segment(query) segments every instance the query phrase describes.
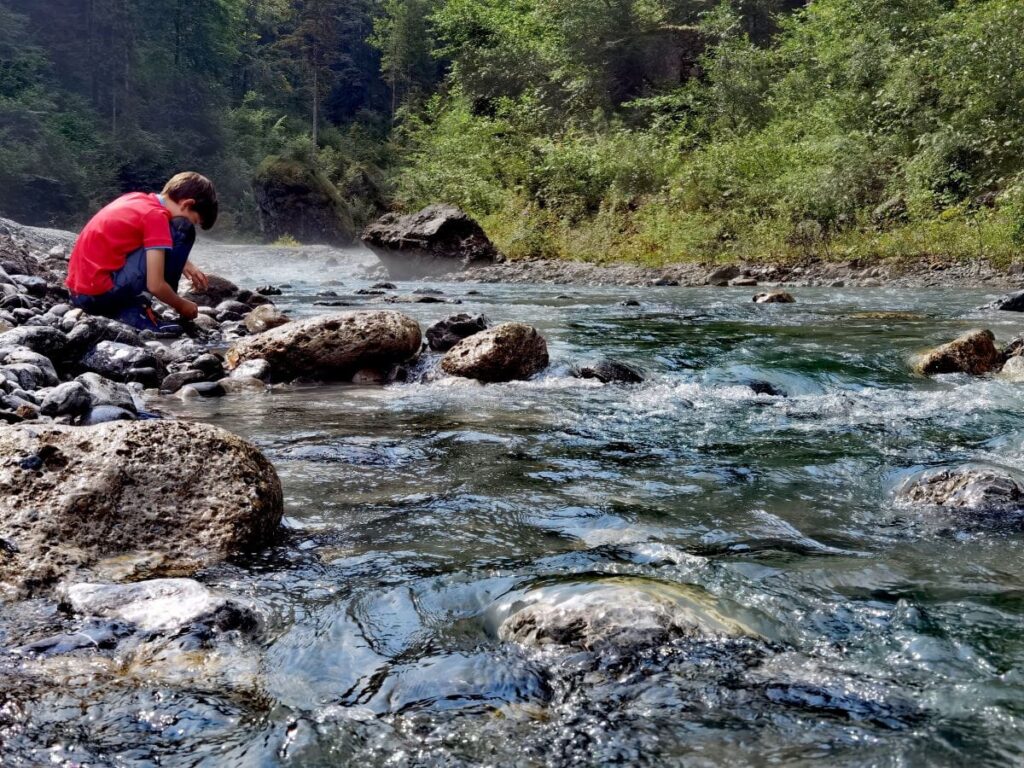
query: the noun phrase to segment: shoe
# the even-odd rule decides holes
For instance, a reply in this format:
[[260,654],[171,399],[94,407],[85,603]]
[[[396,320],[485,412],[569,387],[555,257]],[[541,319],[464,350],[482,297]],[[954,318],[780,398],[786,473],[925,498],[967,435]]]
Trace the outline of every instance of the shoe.
[[142,306],[132,306],[120,312],[116,319],[140,331],[150,331],[157,334],[180,336],[182,332],[182,327],[175,323],[162,322],[149,305]]

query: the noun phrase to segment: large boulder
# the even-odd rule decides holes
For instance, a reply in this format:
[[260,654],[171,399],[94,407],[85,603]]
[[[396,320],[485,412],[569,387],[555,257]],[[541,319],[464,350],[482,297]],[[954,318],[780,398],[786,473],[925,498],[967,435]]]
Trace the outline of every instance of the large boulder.
[[437,204],[408,215],[386,214],[363,231],[361,240],[379,257],[394,279],[414,279],[430,275],[439,275],[461,270],[470,266],[485,265],[501,262],[503,258],[476,221],[454,205]]
[[985,512],[1012,512],[1024,510],[1024,486],[1018,478],[1003,470],[990,467],[976,467],[969,466],[926,471],[908,479],[897,491],[897,499],[904,503],[923,506],[935,506],[966,511]]
[[271,156],[262,163],[253,180],[253,188],[258,209],[261,229],[267,240],[275,240],[284,236],[290,236],[305,244],[350,245],[355,241],[356,228],[350,212],[339,192],[323,173],[300,161]]
[[136,422],[114,422],[95,427],[39,426],[18,425],[0,430],[0,538],[6,543],[0,552],[0,579],[31,592],[110,558],[145,555],[154,572],[180,574],[217,561],[234,552],[266,543],[279,525],[283,510],[282,489],[274,468],[254,446],[219,428],[205,424],[163,420]]
[[1020,312],[1024,312],[1024,291],[1020,291],[1001,298],[990,304],[984,308],[1005,311]]
[[528,379],[548,366],[549,359],[546,341],[534,327],[520,323],[504,323],[490,329],[480,332],[462,340],[451,349],[442,360],[441,367],[447,374],[489,382],[503,382]]
[[270,364],[272,381],[286,381],[302,378],[321,380],[348,381],[359,371],[365,369],[385,370],[414,356],[419,350],[422,338],[420,327],[415,320],[398,312],[378,310],[342,312],[290,323],[254,336],[243,338],[228,351],[228,369],[235,369],[247,361],[261,359]]
[[679,637],[708,638],[756,636],[756,632],[737,620],[726,615],[713,596],[699,588],[635,578],[609,578],[586,583],[553,584],[508,595],[491,608],[489,620],[496,625],[499,639],[533,647],[559,646],[589,650],[660,645]]
[[921,375],[956,373],[966,373],[974,375],[981,375],[1000,368],[1002,363],[1002,356],[996,347],[993,333],[986,329],[978,329],[967,332],[956,339],[927,352],[917,358],[914,362],[914,370]]

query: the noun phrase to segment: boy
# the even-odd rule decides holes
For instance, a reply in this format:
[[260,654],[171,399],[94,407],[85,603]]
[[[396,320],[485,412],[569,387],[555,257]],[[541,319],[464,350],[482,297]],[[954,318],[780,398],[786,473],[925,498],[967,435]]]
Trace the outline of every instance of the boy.
[[82,230],[71,255],[66,283],[71,293],[72,304],[88,312],[119,320],[142,330],[172,330],[159,324],[150,304],[149,294],[175,309],[183,318],[192,319],[198,315],[198,305],[177,295],[178,284],[183,274],[199,292],[207,288],[207,277],[188,260],[195,238],[195,225],[209,230],[217,219],[219,207],[215,188],[211,181],[197,172],[179,173],[168,181],[161,194],[133,193],[122,196],[98,212]]

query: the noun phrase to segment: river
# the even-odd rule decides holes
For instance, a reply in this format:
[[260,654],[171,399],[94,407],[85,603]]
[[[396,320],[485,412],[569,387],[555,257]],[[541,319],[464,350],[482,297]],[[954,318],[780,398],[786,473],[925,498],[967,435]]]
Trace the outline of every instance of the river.
[[[255,604],[262,619],[257,633],[198,649],[180,643],[127,658],[92,650],[49,665],[52,682],[19,717],[0,709],[9,764],[214,766],[599,765],[1005,765],[1024,756],[1024,563],[1021,524],[904,507],[893,501],[893,488],[921,468],[980,463],[1018,470],[1024,465],[1024,386],[995,378],[915,377],[907,367],[910,354],[982,325],[1004,342],[1022,330],[1014,315],[976,310],[992,295],[970,290],[796,288],[794,305],[754,305],[750,289],[616,288],[431,282],[398,284],[403,295],[428,285],[463,304],[398,304],[424,327],[457,310],[534,324],[548,340],[553,365],[535,381],[487,386],[453,378],[388,386],[288,386],[215,400],[158,399],[154,406],[173,416],[218,424],[255,442],[275,464],[285,488],[285,531],[279,547],[202,573],[202,582]],[[625,654],[528,649],[499,639],[496,628],[502,601],[541,584],[581,590],[608,578],[703,591],[756,632],[757,638],[702,642],[691,638]],[[304,260],[273,250],[207,246],[199,263],[245,286],[288,283],[278,306],[296,318],[330,310],[313,303],[327,299],[377,307],[372,297],[351,295],[381,278],[371,255],[320,250]],[[0,640],[8,647],[74,624],[39,599],[0,617]],[[606,356],[637,365],[649,376],[641,385],[604,385],[570,376],[573,363]]]

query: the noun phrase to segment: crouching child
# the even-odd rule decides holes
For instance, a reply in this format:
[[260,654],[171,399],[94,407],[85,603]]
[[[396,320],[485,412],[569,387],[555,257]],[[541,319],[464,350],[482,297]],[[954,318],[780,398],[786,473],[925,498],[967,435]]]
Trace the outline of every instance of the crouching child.
[[160,194],[131,193],[118,198],[98,212],[82,230],[70,258],[67,283],[73,305],[89,313],[116,319],[141,330],[166,331],[181,330],[173,326],[160,323],[152,308],[151,297],[156,297],[189,321],[198,315],[198,305],[177,295],[180,278],[186,276],[198,291],[206,290],[208,283],[205,274],[189,261],[198,225],[208,231],[216,222],[219,208],[215,188],[211,181],[198,173],[186,172],[172,177]]

